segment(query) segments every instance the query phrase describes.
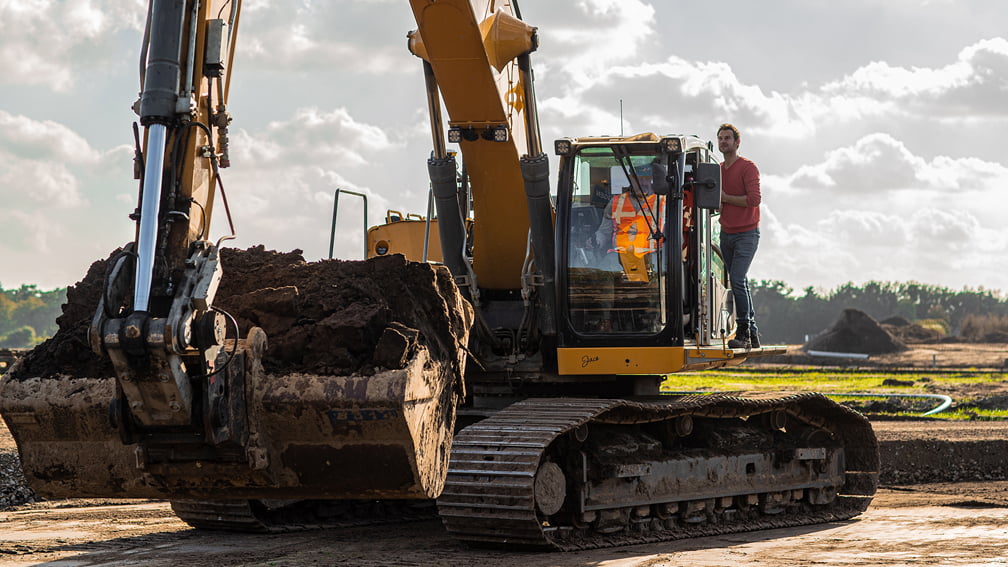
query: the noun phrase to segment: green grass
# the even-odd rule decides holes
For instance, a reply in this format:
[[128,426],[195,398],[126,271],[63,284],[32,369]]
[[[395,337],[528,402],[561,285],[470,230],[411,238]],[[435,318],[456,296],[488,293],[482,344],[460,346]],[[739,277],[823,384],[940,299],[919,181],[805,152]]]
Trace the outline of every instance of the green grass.
[[[941,401],[932,399],[842,396],[854,393],[905,394],[930,394],[954,391],[958,388],[1005,382],[1008,378],[1005,372],[963,370],[959,371],[902,371],[834,369],[772,369],[734,368],[672,374],[662,384],[662,392],[696,391],[709,392],[753,391],[762,392],[821,392],[838,402],[855,408],[865,413],[898,417],[917,416],[937,406]],[[946,419],[1008,419],[1008,409],[982,409],[975,407],[975,400],[957,400],[953,395],[953,406],[949,410],[929,416]]]
[[[1001,372],[967,371],[941,372],[890,372],[871,370],[818,369],[814,370],[755,370],[732,368],[693,372],[685,372],[668,375],[662,386],[662,391],[703,390],[719,391],[730,390],[773,391],[777,390],[796,391],[812,391],[834,393],[872,392],[889,393],[925,393],[951,386],[1003,382],[1008,379],[1008,374]],[[905,386],[897,385],[882,385],[885,380],[897,380],[914,384]]]
[[1008,420],[1008,410],[1004,409],[985,409],[962,407],[936,414],[932,417],[954,420]]

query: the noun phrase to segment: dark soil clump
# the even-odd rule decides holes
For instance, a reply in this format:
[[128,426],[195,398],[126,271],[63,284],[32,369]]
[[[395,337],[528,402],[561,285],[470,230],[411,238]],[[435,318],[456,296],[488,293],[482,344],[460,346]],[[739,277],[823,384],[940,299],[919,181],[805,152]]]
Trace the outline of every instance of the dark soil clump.
[[116,249],[107,259],[95,261],[89,268],[83,279],[67,289],[67,299],[57,320],[58,330],[52,337],[30,351],[23,358],[21,366],[11,375],[15,378],[48,377],[61,374],[84,377],[101,377],[114,375],[112,364],[107,358],[99,356],[90,349],[88,335],[90,326],[101,296],[106,270],[110,260],[121,251]]
[[936,329],[925,327],[917,323],[914,323],[901,316],[892,316],[879,322],[881,327],[896,339],[907,344],[920,344],[935,343],[940,341],[946,337],[944,333]]
[[457,340],[467,332],[471,315],[460,309],[460,297],[448,270],[424,263],[408,262],[401,254],[364,261],[328,260],[310,263],[304,261],[299,250],[285,254],[265,250],[261,246],[244,250],[224,249],[221,256],[225,271],[215,304],[235,317],[243,335],[254,325],[263,328],[270,340],[263,362],[267,370],[275,372],[306,372],[320,374],[372,374],[375,369],[374,352],[386,328],[400,326],[419,331],[418,338],[431,350],[433,357],[451,360],[457,352]]
[[978,409],[995,410],[999,410],[1008,408],[1008,395],[1001,394],[982,398],[976,400],[973,405]]
[[[233,316],[243,338],[253,325],[265,329],[269,345],[262,362],[269,373],[301,372],[319,374],[372,374],[375,370],[374,351],[386,328],[395,325],[418,331],[413,336],[431,350],[432,357],[450,360],[456,356],[458,339],[466,334],[472,316],[446,268],[406,261],[400,254],[363,261],[328,260],[308,263],[299,250],[283,253],[257,246],[245,250],[221,249],[221,261],[225,271],[214,304]],[[99,301],[108,259],[94,262],[83,280],[69,288],[62,315],[57,320],[59,329],[55,336],[27,354],[15,378],[69,376],[82,377],[105,377],[115,375],[110,361],[91,352],[87,332]],[[233,326],[229,324],[229,338],[234,336]]]
[[882,354],[906,351],[908,347],[882,327],[871,317],[862,311],[855,309],[845,309],[839,319],[828,329],[818,335],[803,346],[803,350],[816,350],[834,352],[871,354]]

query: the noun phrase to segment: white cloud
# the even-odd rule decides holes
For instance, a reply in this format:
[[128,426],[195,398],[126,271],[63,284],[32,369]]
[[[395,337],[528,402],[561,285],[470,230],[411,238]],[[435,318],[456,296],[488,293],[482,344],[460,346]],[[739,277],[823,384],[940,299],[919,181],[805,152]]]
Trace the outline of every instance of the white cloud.
[[827,288],[847,280],[922,281],[954,286],[977,286],[977,275],[985,281],[997,280],[990,288],[1004,287],[1008,279],[992,268],[1008,262],[1008,236],[1000,227],[1003,221],[990,203],[995,202],[1008,182],[1008,167],[974,158],[939,156],[928,159],[913,153],[904,143],[884,133],[865,136],[852,145],[831,150],[820,163],[799,167],[792,175],[764,177],[763,249],[754,267],[755,278],[784,280],[799,288],[809,285]]
[[584,73],[565,85],[560,99],[546,99],[542,106],[547,110],[568,109],[560,113],[568,121],[572,115],[591,116],[603,115],[609,124],[618,123],[616,101],[627,100],[629,114],[638,113],[629,120],[635,121],[634,131],[654,130],[670,132],[693,131],[697,123],[713,128],[724,121],[743,125],[746,134],[753,134],[753,139],[804,139],[825,128],[883,115],[893,109],[890,103],[856,93],[819,93],[807,91],[792,94],[765,90],[759,86],[742,82],[728,63],[715,61],[690,62],[675,55],[660,62],[635,62],[607,66],[604,73]]
[[[934,255],[941,256],[954,261],[961,252],[968,251],[985,231],[978,220],[970,212],[953,209],[937,209],[928,208],[917,211],[909,220],[909,229],[915,237],[915,241],[922,251]],[[990,245],[991,241],[987,240],[986,245]]]
[[817,221],[813,226],[819,233],[828,235],[834,246],[859,250],[877,247],[900,249],[908,245],[911,239],[903,219],[895,215],[876,211],[850,210],[841,210],[832,212],[827,218]]
[[56,208],[74,208],[85,204],[85,199],[81,192],[81,175],[84,171],[96,169],[103,158],[82,136],[63,125],[50,121],[37,121],[24,116],[14,115],[0,110],[0,190],[4,197],[4,204],[7,209],[26,206],[31,203],[35,205]]
[[833,188],[850,193],[877,192],[881,190],[910,187],[916,180],[916,171],[924,166],[924,160],[912,155],[903,144],[886,134],[875,134],[862,138],[852,146],[833,150],[822,163],[801,167],[792,177],[792,183],[798,187]]
[[[958,288],[965,286],[977,287],[977,276],[1008,260],[1008,239],[997,229],[982,226],[976,217],[965,211],[925,208],[906,216],[874,211],[848,209],[835,211],[817,220],[793,219],[785,225],[773,214],[764,216],[761,245],[750,276],[759,279],[784,280],[797,289],[808,287],[829,288],[845,281],[925,281]],[[980,281],[992,281],[983,277]]]
[[[382,75],[415,71],[419,63],[406,49],[405,33],[410,29],[410,14],[407,4],[397,5],[398,11],[380,7],[388,1],[358,1],[296,2],[244,2],[238,54],[243,66],[274,71],[344,74],[348,72]],[[393,22],[403,22],[394,36],[374,31],[391,32]],[[416,61],[415,69],[403,63]]]
[[930,161],[914,154],[900,141],[887,134],[877,133],[860,138],[854,145],[830,151],[825,160],[817,164],[800,167],[790,178],[789,183],[796,187],[836,189],[844,194],[882,193],[900,189],[926,189],[946,192],[995,188],[1008,182],[1008,170],[1005,166],[971,157],[957,158],[937,156]]
[[98,154],[82,136],[63,125],[49,120],[40,121],[21,115],[16,115],[0,110],[0,148],[6,148],[26,158],[36,158],[43,157],[54,160],[58,163],[69,162],[87,163],[93,162],[98,158]]
[[[278,249],[302,248],[308,257],[320,257],[327,253],[334,194],[338,188],[368,195],[372,224],[389,204],[388,198],[375,190],[396,173],[396,164],[386,159],[404,146],[405,141],[391,138],[382,128],[356,120],[344,107],[325,112],[316,108],[296,109],[290,118],[269,123],[264,129],[251,132],[242,130],[232,138],[232,169],[224,171],[225,186],[231,199],[239,236],[238,247],[265,242]],[[362,246],[362,201],[348,196],[341,200],[340,227],[359,227],[341,230],[337,256],[359,258]],[[223,211],[217,208],[217,220],[221,219]]]
[[0,153],[0,185],[6,207],[21,207],[28,203],[54,208],[71,208],[80,206],[84,202],[77,177],[63,164],[37,160],[26,160]]
[[1002,102],[1008,93],[1008,41],[1004,38],[993,38],[980,41],[963,49],[955,62],[939,67],[897,67],[881,61],[872,62],[840,80],[825,85],[823,89],[826,93],[862,94],[874,98],[895,100],[905,106],[903,110],[925,113],[928,118],[958,115],[965,111],[973,115],[995,115],[1008,118],[1008,111]]
[[[549,55],[542,57],[544,73],[556,72],[573,86],[589,86],[600,78],[608,74],[609,67],[615,63],[632,61],[640,57],[643,48],[655,34],[655,9],[650,3],[637,0],[579,0],[574,7],[567,3],[537,9],[544,10],[543,19],[548,21]],[[559,17],[548,12],[552,9],[559,9],[563,13]],[[545,27],[541,33],[548,33]]]
[[[545,147],[555,137],[645,131],[696,133],[711,138],[718,123],[730,121],[743,128],[743,154],[756,160],[764,177],[764,235],[753,276],[785,280],[796,288],[878,279],[1008,288],[1008,249],[999,203],[1008,184],[1008,161],[1003,156],[1008,43],[998,25],[1008,17],[1008,4],[991,0],[972,1],[968,12],[954,2],[811,3],[794,0],[774,10],[739,1],[717,15],[706,7],[648,0],[581,0],[522,4],[524,17],[539,29],[541,46],[533,56]],[[387,206],[422,213],[429,184],[424,166],[431,147],[420,61],[406,51],[405,33],[416,27],[409,5],[398,0],[245,0],[231,87],[233,167],[223,172],[242,247],[260,243],[276,249],[302,248],[313,259],[327,254],[333,189],[339,187],[368,194],[370,223],[380,222]],[[4,284],[64,285],[79,278],[88,263],[131,237],[137,185],[132,176],[129,129],[146,0],[0,0],[0,87],[0,191],[7,200],[0,212],[0,254],[5,259]],[[360,199],[341,200],[337,256],[360,257]],[[52,262],[36,262],[43,249]],[[218,201],[215,219],[225,216]]]
[[[624,101],[630,131],[696,131],[696,124],[707,126],[727,121],[742,125],[746,147],[771,153],[775,164],[782,159],[770,149],[783,142],[798,153],[807,152],[810,146],[804,142],[815,136],[835,142],[840,134],[866,136],[873,133],[897,130],[903,135],[922,138],[931,150],[948,144],[948,126],[962,127],[966,122],[982,130],[984,117],[1008,119],[1003,101],[1008,94],[1008,40],[997,38],[977,42],[961,50],[955,63],[932,67],[906,67],[872,61],[843,78],[791,92],[780,92],[741,80],[733,67],[725,61],[692,61],[673,55],[660,62],[649,56],[624,58],[619,49],[583,65],[577,56],[571,63],[554,55],[547,58],[547,73],[560,73],[561,96],[543,101],[544,121],[602,124],[610,134],[619,123],[618,102]],[[988,158],[992,154],[987,148],[981,148]]]
[[[313,108],[303,108],[296,111],[290,120],[270,122],[264,136],[268,147],[283,149],[275,153],[276,157],[286,162],[294,162],[323,164],[327,167],[366,164],[369,160],[364,156],[377,156],[396,146],[381,128],[355,120],[345,108],[338,108],[328,112]],[[258,142],[250,141],[249,147],[256,147]]]
[[[133,209],[122,205],[121,194],[130,193],[132,206],[136,204],[136,185],[132,178],[132,149],[125,146],[99,151],[77,132],[63,124],[48,120],[38,120],[0,110],[0,200],[0,254],[5,260],[4,283],[33,282],[44,287],[62,285],[75,281],[91,261],[124,242],[132,232],[132,224],[126,216]],[[27,278],[21,274],[38,274]]]
[[53,252],[50,245],[54,236],[59,236],[60,228],[47,221],[47,217],[44,211],[25,212],[21,210],[4,208],[0,213],[0,224],[3,237],[0,245],[7,253],[4,257],[11,258],[17,250],[27,250],[40,255]]
[[99,67],[119,57],[119,48],[115,42],[119,31],[141,29],[147,3],[140,0],[0,1],[0,66],[5,70],[0,84],[38,85],[60,92],[68,92],[86,76],[100,75]]

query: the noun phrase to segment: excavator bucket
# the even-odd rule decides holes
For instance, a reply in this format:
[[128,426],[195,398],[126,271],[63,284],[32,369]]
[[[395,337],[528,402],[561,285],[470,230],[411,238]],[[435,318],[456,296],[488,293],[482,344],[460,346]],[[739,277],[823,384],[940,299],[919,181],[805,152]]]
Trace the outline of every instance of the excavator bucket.
[[25,474],[34,491],[45,497],[155,497],[175,500],[426,499],[441,493],[447,466],[472,312],[443,268],[405,261],[401,256],[360,262],[331,261],[306,264],[297,254],[283,255],[257,249],[224,252],[223,262],[231,267],[216,300],[247,332],[245,339],[227,341],[219,358],[220,373],[205,379],[196,427],[159,430],[131,427],[111,365],[80,344],[81,318],[96,302],[102,268],[96,264],[87,278],[69,291],[58,335],[19,360],[0,384],[0,410],[18,445]]

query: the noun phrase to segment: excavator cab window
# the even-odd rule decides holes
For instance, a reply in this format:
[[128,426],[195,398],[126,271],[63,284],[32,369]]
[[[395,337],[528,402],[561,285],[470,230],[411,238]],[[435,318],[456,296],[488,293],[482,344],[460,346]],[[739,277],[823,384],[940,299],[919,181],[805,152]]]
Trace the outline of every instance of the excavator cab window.
[[643,153],[620,146],[582,148],[573,158],[567,255],[567,293],[568,315],[574,331],[581,334],[600,334],[621,333],[654,335],[666,326],[666,273],[664,228],[666,211],[666,197],[651,191],[653,164],[660,162],[665,156],[649,150]]

